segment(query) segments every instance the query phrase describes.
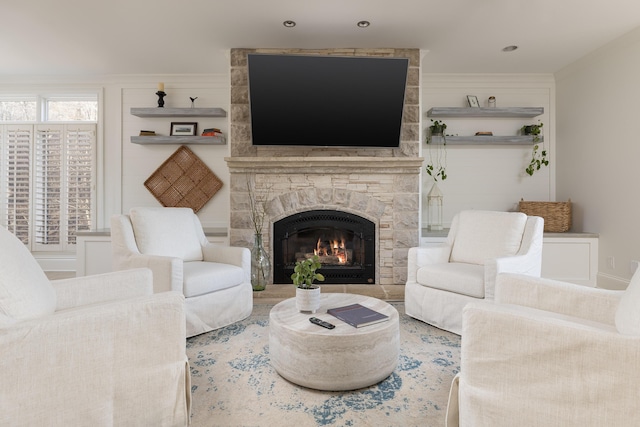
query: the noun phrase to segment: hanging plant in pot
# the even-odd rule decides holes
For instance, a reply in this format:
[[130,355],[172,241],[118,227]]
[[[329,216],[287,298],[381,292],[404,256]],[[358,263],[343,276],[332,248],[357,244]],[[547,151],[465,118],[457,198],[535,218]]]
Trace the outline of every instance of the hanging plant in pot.
[[293,283],[296,287],[296,308],[300,311],[309,311],[314,313],[320,308],[320,287],[312,283],[316,280],[324,282],[324,276],[316,272],[321,266],[318,256],[314,254],[314,257],[299,261],[297,261],[294,268],[294,272],[291,276]]
[[547,152],[544,147],[540,148],[540,136],[543,125],[540,121],[539,124],[526,125],[521,128],[523,135],[532,136],[533,144],[531,160],[525,170],[526,173],[531,176],[538,170],[540,170],[542,166],[548,166],[549,162],[547,156]]
[[[426,142],[429,148],[429,159],[426,167],[426,171],[437,183],[438,179],[443,180],[447,179],[446,168],[447,159],[446,156],[446,139],[445,132],[447,125],[441,121],[431,119],[432,124],[429,128],[429,132],[426,139]],[[437,143],[433,140],[433,136],[442,138],[442,144]]]

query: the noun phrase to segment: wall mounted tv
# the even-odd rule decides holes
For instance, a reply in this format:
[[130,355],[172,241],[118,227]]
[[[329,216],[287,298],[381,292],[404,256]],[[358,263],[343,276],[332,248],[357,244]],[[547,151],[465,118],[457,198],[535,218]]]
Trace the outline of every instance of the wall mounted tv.
[[408,58],[352,57],[293,55],[248,54],[249,94],[253,145],[364,147],[399,147],[408,64]]

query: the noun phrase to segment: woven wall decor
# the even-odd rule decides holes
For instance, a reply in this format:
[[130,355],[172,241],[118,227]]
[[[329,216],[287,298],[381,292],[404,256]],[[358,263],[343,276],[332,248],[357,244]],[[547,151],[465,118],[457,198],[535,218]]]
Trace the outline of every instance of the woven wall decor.
[[222,188],[222,182],[187,146],[182,146],[173,154],[145,181],[144,185],[161,204],[166,207],[188,207],[197,212]]

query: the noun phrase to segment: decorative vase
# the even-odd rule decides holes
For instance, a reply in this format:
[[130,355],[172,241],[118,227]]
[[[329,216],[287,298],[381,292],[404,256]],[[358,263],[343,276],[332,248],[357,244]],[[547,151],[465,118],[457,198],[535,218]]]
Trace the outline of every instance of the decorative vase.
[[296,308],[301,312],[307,312],[316,313],[320,306],[320,299],[321,291],[320,287],[313,284],[311,288],[296,288]]
[[253,291],[261,291],[265,289],[270,275],[270,263],[268,255],[263,246],[262,238],[262,234],[255,234],[254,239],[254,245],[251,251],[251,282]]

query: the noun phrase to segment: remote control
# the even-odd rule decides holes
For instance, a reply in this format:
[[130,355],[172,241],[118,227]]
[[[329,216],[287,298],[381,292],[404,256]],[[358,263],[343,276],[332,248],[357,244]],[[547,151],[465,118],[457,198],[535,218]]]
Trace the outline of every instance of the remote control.
[[308,320],[310,320],[310,322],[328,329],[332,329],[336,326],[332,324],[322,320],[316,317],[312,317]]

